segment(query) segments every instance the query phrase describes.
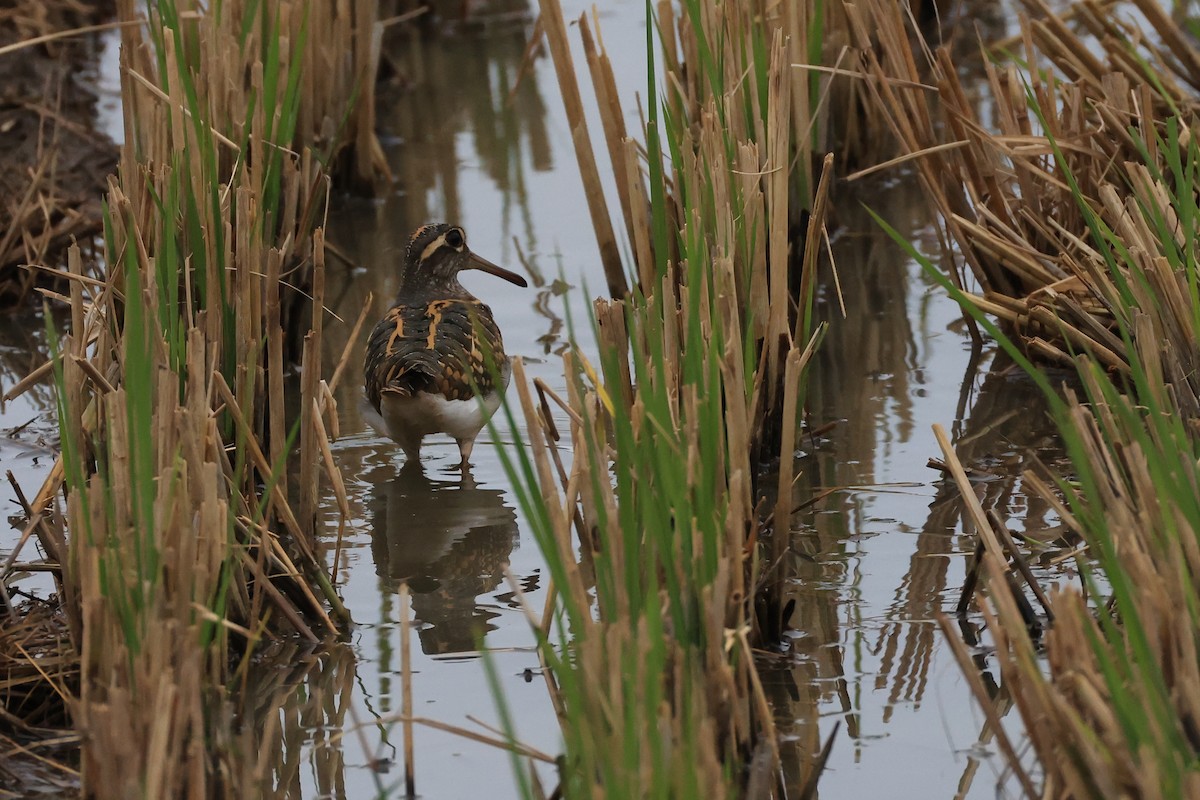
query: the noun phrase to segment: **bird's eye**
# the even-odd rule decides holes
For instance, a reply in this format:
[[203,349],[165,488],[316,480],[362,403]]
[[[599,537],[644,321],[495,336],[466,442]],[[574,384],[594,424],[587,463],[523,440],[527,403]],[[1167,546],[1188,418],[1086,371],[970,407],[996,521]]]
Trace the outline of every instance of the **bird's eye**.
[[450,246],[456,249],[461,248],[465,242],[463,232],[460,228],[453,228],[445,234],[445,242]]

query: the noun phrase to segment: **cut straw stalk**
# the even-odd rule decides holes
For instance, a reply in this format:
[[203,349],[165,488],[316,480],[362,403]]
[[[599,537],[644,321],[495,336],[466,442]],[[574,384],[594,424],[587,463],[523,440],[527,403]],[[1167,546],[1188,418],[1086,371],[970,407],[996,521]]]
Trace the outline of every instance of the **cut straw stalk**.
[[558,0],[539,0],[542,26],[550,46],[583,183],[583,187],[607,282],[610,296],[617,298],[625,296],[628,288],[609,214],[590,137],[576,78],[561,7]]

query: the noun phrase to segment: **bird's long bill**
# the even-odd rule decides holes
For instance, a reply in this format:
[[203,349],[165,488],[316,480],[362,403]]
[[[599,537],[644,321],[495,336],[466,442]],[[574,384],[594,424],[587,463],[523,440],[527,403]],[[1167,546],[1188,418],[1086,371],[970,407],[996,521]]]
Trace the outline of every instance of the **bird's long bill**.
[[496,276],[521,287],[527,287],[528,284],[525,278],[516,273],[505,269],[471,252],[466,268],[469,269],[477,269]]

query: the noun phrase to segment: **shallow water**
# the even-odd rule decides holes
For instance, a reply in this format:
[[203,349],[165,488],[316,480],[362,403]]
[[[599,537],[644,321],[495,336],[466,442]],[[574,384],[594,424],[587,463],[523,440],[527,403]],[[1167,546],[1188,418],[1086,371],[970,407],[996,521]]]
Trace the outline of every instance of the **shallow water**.
[[[896,179],[840,191],[835,251],[846,316],[828,291],[820,308],[832,326],[810,375],[810,425],[836,424],[819,438],[801,443],[798,501],[835,488],[829,497],[799,515],[791,538],[794,610],[786,652],[763,656],[764,676],[784,733],[786,769],[797,785],[821,743],[839,725],[820,793],[825,797],[993,797],[1005,774],[991,744],[977,745],[983,720],[933,618],[936,611],[954,612],[973,540],[962,536],[954,495],[925,462],[940,455],[930,427],[940,422],[956,437],[963,462],[989,472],[980,485],[1016,530],[1054,525],[1047,510],[1028,500],[1016,475],[1035,458],[1057,458],[1035,391],[1015,374],[986,376],[991,354],[972,364],[970,343],[953,303],[859,209],[863,199],[928,252],[937,250],[918,187]],[[400,582],[413,592],[413,690],[416,715],[486,733],[471,718],[499,724],[480,647],[486,648],[524,743],[556,756],[559,738],[525,617],[515,600],[507,573],[537,610],[545,603],[543,567],[490,438],[482,436],[466,479],[456,470],[457,448],[448,437],[426,443],[423,473],[401,468],[404,456],[365,424],[359,411],[364,334],[352,345],[349,374],[338,390],[341,435],[334,446],[354,515],[344,535],[338,583],[356,623],[349,646],[320,657],[293,649],[264,658],[263,686],[305,686],[284,718],[286,746],[276,773],[280,796],[358,798],[402,790],[403,762],[400,731]],[[526,291],[479,273],[463,280],[495,310],[509,354],[524,357],[530,373],[559,389],[566,303],[582,325],[589,295],[604,284],[552,66],[543,56],[519,79],[528,28],[493,18],[493,23],[432,40],[409,39],[390,56],[411,85],[385,87],[379,116],[398,189],[377,202],[339,196],[330,217],[330,239],[342,257],[329,259],[328,307],[326,362],[340,358],[354,320],[373,296],[368,326],[381,315],[395,291],[401,255],[410,230],[430,220],[463,224],[472,250],[536,278]],[[505,752],[442,730],[417,726],[414,757],[417,792],[427,798],[515,797],[510,758]],[[0,454],[30,494],[53,459],[52,395],[41,388],[8,405],[0,417],[0,429],[32,422],[11,438],[0,437]],[[600,19],[632,128],[645,67],[643,3],[608,2]],[[40,317],[0,318],[0,377],[8,387],[44,346]],[[330,503],[325,533],[336,540],[336,511]],[[590,4],[568,2],[565,16],[578,17]],[[505,447],[525,438],[501,426]]]

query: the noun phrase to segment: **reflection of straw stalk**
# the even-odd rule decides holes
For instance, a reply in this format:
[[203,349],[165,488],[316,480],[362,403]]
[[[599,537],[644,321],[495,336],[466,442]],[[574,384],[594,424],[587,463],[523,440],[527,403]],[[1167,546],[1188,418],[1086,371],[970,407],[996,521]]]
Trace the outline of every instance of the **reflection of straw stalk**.
[[[72,641],[83,663],[70,712],[83,737],[84,792],[98,796],[228,796],[251,790],[239,782],[266,780],[270,766],[226,722],[234,709],[219,690],[260,639],[297,634],[314,642],[337,627],[324,605],[344,615],[318,552],[314,528],[319,465],[324,464],[334,487],[341,487],[323,431],[337,420],[330,387],[320,379],[323,276],[322,234],[316,226],[326,180],[321,169],[348,137],[355,140],[368,167],[374,154],[369,117],[347,114],[346,99],[373,81],[370,4],[357,5],[357,26],[325,5],[225,3],[204,14],[153,2],[145,41],[139,27],[123,28],[123,96],[127,131],[119,177],[111,182],[106,220],[107,274],[101,281],[84,276],[77,252],[69,264],[71,333],[55,343],[63,456],[32,509],[29,526],[54,560]],[[285,406],[285,331],[306,324],[298,407]],[[297,285],[311,286],[315,310],[290,300]],[[48,508],[60,487],[67,493],[65,518]],[[299,487],[289,491],[287,476],[298,466]],[[119,12],[132,20],[136,9],[126,1]]]
[[[810,173],[815,96],[789,65],[808,61],[808,38],[783,34],[811,29],[814,12],[805,3],[754,16],[738,4],[685,3],[680,17],[664,2],[658,8],[670,89],[660,108],[651,67],[645,152],[627,137],[607,56],[594,40],[585,17],[580,24],[634,262],[635,288],[623,299],[595,303],[600,362],[598,370],[576,351],[564,357],[569,397],[560,400],[543,387],[536,404],[519,363],[513,380],[530,433],[531,459],[523,450],[509,467],[554,581],[553,601],[540,628],[546,673],[565,738],[564,796],[717,797],[771,793],[781,777],[773,720],[757,677],[752,647],[779,636],[786,617],[778,588],[791,511],[792,459],[803,396],[802,373],[817,340],[811,328],[811,292],[817,240],[822,230],[824,185],[816,189]],[[571,122],[610,288],[620,294],[626,285],[601,190],[557,2],[543,2],[542,13]],[[760,515],[760,461],[779,455],[779,503],[767,522]],[[563,464],[550,414],[553,401],[571,418],[572,461]],[[812,210],[807,241],[799,237],[801,209]],[[768,548],[759,537],[774,527]]]
[[[1200,277],[1196,262],[1200,150],[1193,135],[1200,82],[1200,53],[1153,1],[1137,1],[1156,37],[1125,30],[1086,2],[1075,9],[1086,30],[1102,40],[1098,55],[1037,2],[1025,3],[1039,19],[1022,24],[1029,64],[1048,56],[1072,81],[1063,84],[1034,70],[992,68],[989,75],[1000,133],[988,133],[970,108],[949,59],[940,52],[936,69],[945,127],[935,125],[934,106],[916,91],[892,91],[880,80],[877,96],[945,219],[947,229],[983,292],[952,291],[970,312],[997,334],[984,315],[999,319],[1013,336],[1012,353],[1076,365],[1087,401],[1060,398],[1027,360],[1052,400],[1075,474],[1053,491],[1033,475],[1027,479],[1085,541],[1093,561],[1082,564],[1090,597],[1065,588],[1050,595],[1053,626],[1045,636],[1047,677],[1012,586],[996,520],[984,514],[948,446],[943,444],[972,520],[987,546],[984,568],[990,578],[984,615],[995,640],[1007,691],[1020,711],[1044,776],[1040,791],[993,719],[1003,747],[1027,794],[1042,797],[1187,797],[1200,795],[1196,726],[1200,693],[1200,604],[1195,577],[1200,568],[1200,400],[1196,371],[1200,342]],[[874,75],[915,79],[898,16],[879,33],[880,57],[867,56]],[[942,142],[937,132],[948,130],[956,141]],[[887,4],[867,4],[881,15]]]

